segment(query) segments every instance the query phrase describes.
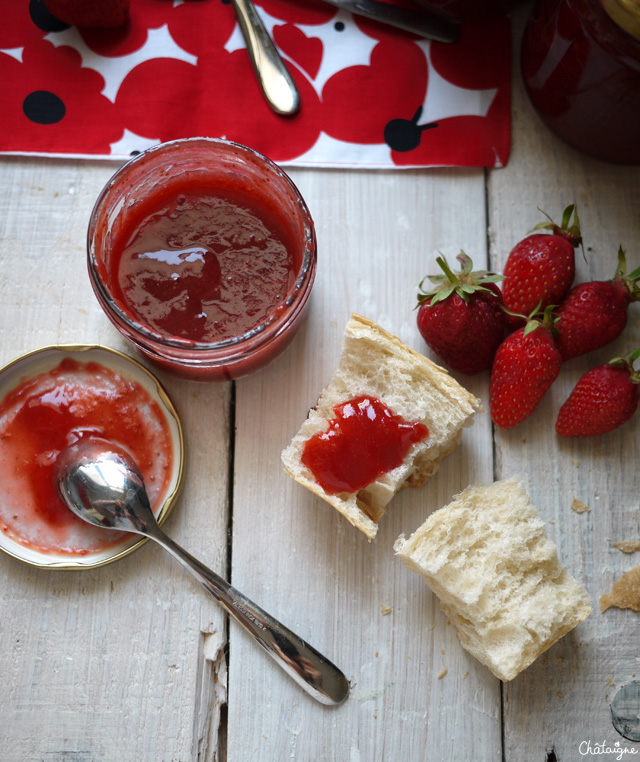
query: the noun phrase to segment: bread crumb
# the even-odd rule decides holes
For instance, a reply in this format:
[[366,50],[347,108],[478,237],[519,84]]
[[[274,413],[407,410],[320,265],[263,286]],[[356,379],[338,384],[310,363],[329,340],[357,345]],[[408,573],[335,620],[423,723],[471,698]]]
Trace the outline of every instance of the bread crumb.
[[556,697],[561,698],[565,697],[564,696],[564,694],[560,691],[556,691]]
[[571,509],[575,512],[579,514],[586,512],[589,510],[588,506],[583,502],[579,500],[574,498],[571,504]]
[[614,681],[609,677],[606,682],[607,685],[610,686],[614,685]]
[[467,670],[463,675],[463,679],[467,678],[469,674],[469,673]]
[[443,649],[441,649],[441,654],[444,655],[445,655],[445,650]]
[[382,616],[386,616],[389,615],[392,611],[392,607],[388,606],[389,605],[382,604],[381,607],[381,612]]
[[640,550],[640,541],[620,541],[612,543],[613,547],[615,547],[624,553],[629,554]]
[[438,679],[441,679],[445,677],[448,672],[447,668],[444,668],[438,675]]
[[615,607],[623,609],[632,609],[633,611],[640,612],[640,566],[635,566],[629,571],[625,573],[614,583],[610,592],[602,596],[600,600],[600,606],[602,613],[611,607]]

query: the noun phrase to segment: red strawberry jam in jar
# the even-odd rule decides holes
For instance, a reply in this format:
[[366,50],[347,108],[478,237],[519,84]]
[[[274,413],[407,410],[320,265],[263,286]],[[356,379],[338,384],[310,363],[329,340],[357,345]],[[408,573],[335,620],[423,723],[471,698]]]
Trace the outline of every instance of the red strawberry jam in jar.
[[121,333],[150,360],[182,377],[204,381],[238,378],[264,366],[288,346],[302,320],[315,277],[316,263],[316,239],[313,223],[306,204],[290,178],[273,162],[247,147],[224,140],[197,138],[162,143],[135,157],[116,173],[98,198],[91,217],[88,234],[88,263],[92,286],[104,311]]
[[526,27],[521,50],[521,65],[524,82],[531,101],[546,124],[562,139],[592,157],[620,164],[640,164],[640,0],[538,0]]

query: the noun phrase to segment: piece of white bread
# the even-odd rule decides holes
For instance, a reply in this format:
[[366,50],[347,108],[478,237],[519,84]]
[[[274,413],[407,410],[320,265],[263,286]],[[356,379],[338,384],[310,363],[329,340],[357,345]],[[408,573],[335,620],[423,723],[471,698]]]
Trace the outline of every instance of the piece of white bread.
[[558,558],[556,545],[545,535],[544,524],[531,502],[520,479],[509,479],[487,486],[469,487],[455,497],[451,503],[434,512],[408,540],[401,536],[395,543],[395,551],[409,569],[423,576],[440,601],[441,608],[455,627],[462,645],[501,680],[511,680],[554,643],[587,617],[591,611],[591,600],[583,585],[571,576]]
[[[460,438],[462,427],[470,424],[475,412],[482,409],[480,402],[443,369],[387,332],[370,320],[354,314],[346,325],[342,353],[335,373],[290,445],[281,453],[286,472],[295,480],[332,505],[371,540],[376,536],[379,521],[392,497],[402,486],[422,486],[436,470],[442,459],[454,449]],[[334,406],[361,395],[370,395],[379,399],[395,414],[410,422],[419,421],[428,427],[428,438],[412,446],[403,463],[356,493],[327,494],[301,460],[304,444],[315,434],[328,429],[328,421],[335,418]]]

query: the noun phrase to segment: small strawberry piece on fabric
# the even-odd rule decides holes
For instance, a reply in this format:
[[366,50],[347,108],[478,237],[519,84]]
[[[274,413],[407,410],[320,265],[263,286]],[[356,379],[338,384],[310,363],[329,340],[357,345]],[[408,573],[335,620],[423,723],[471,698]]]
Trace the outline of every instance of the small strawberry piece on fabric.
[[640,299],[640,267],[627,275],[625,252],[620,245],[618,253],[618,265],[612,281],[593,281],[576,285],[569,293],[556,310],[557,320],[557,343],[563,359],[567,360],[605,346],[620,336],[627,323],[629,304]]
[[[547,222],[539,223],[528,236],[518,243],[511,251],[504,268],[503,298],[505,306],[509,313],[515,313],[507,316],[507,324],[513,327],[521,326],[526,320],[525,315],[529,315],[537,307],[542,310],[551,304],[559,304],[572,285],[575,275],[575,248],[582,243],[577,207],[571,204],[564,211],[561,224],[557,226],[549,217]],[[548,230],[552,232],[541,234],[533,231]]]
[[500,428],[511,428],[528,418],[538,405],[558,375],[562,364],[562,358],[556,346],[553,334],[553,305],[549,305],[545,310],[540,320],[534,312],[525,325],[506,338],[498,348],[493,362],[489,387],[489,405],[493,422]]
[[483,271],[473,271],[473,262],[462,250],[457,258],[461,266],[460,272],[454,273],[443,255],[435,259],[444,273],[427,277],[435,287],[430,290],[423,291],[424,278],[419,286],[417,326],[422,336],[429,347],[452,369],[470,375],[490,369],[497,348],[504,338],[506,324],[502,303],[502,295],[497,283],[503,277]]
[[593,368],[582,376],[561,408],[556,423],[556,434],[565,437],[585,437],[601,435],[618,428],[631,419],[638,406],[640,383],[640,375],[633,365],[640,355],[640,348],[627,355],[613,359],[609,363]]
[[131,0],[43,0],[44,4],[49,12],[62,22],[84,28],[108,29],[120,27],[128,21],[129,17]]

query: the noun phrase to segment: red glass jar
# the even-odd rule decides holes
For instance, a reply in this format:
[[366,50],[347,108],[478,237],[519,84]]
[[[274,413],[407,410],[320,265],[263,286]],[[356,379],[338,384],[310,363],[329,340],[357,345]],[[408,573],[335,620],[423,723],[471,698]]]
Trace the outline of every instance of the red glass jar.
[[621,164],[640,164],[640,0],[538,0],[526,28],[522,44],[521,61],[523,79],[531,101],[546,124],[563,140],[593,157]]
[[478,21],[509,12],[525,1],[523,0],[414,0],[414,2],[429,11],[453,20],[464,21]]
[[277,165],[251,149],[222,139],[192,138],[157,145],[134,158],[117,171],[98,198],[92,213],[88,233],[88,265],[91,282],[101,307],[121,333],[150,360],[180,376],[201,381],[235,379],[263,367],[288,346],[302,320],[314,280],[316,268],[316,238],[310,212],[293,182]]

